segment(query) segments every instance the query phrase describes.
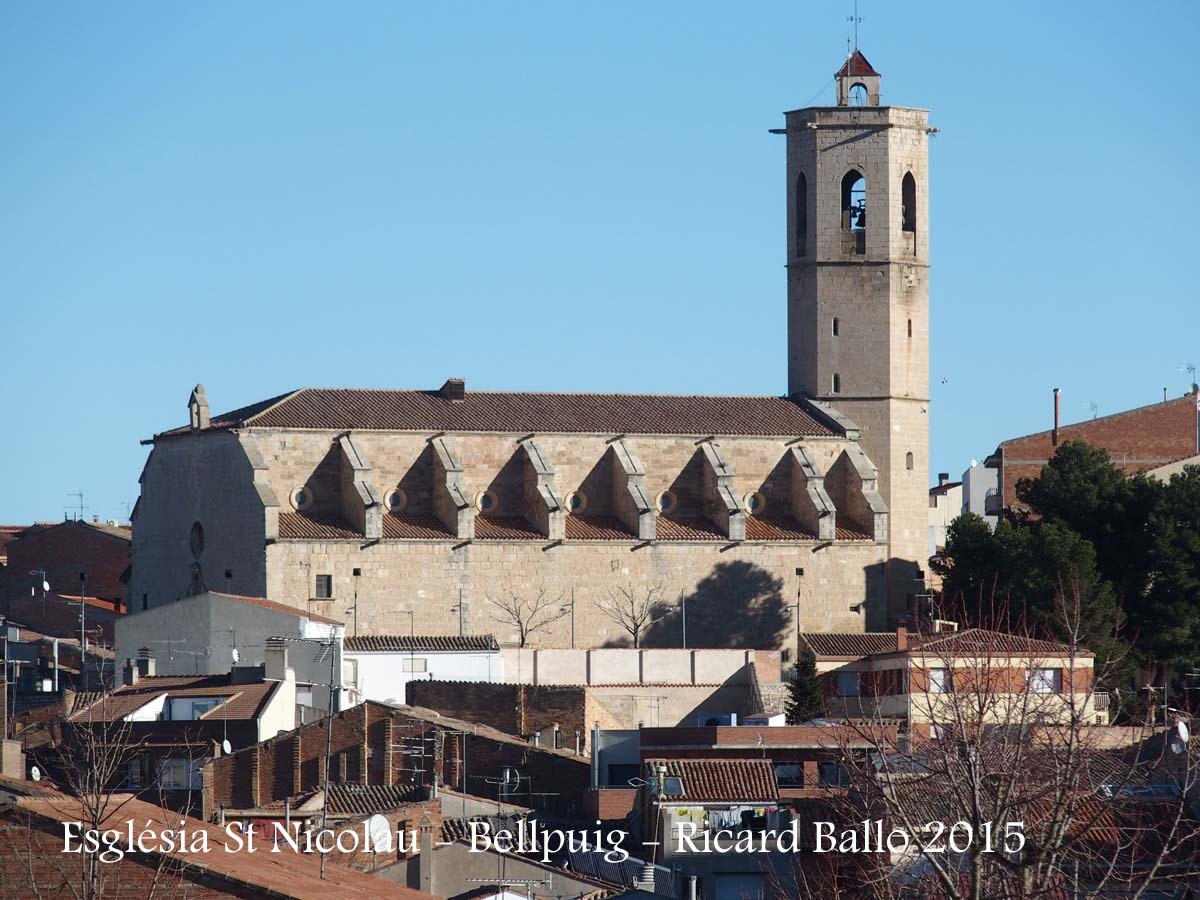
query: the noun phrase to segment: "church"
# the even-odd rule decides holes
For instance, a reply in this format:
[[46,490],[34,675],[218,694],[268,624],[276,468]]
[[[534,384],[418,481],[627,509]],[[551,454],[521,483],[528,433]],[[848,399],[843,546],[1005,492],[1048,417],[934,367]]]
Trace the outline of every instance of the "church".
[[548,647],[621,645],[634,636],[627,620],[641,617],[637,640],[658,646],[791,646],[796,632],[882,630],[903,620],[923,585],[928,499],[928,112],[880,104],[880,76],[857,49],[836,75],[837,105],[789,111],[778,133],[786,139],[788,384],[785,394],[753,397],[484,392],[452,377],[413,390],[304,388],[214,415],[202,385],[189,396],[189,424],[154,436],[135,508],[130,609],[149,608],[206,590],[264,597],[347,623],[347,634],[494,634],[502,642]]

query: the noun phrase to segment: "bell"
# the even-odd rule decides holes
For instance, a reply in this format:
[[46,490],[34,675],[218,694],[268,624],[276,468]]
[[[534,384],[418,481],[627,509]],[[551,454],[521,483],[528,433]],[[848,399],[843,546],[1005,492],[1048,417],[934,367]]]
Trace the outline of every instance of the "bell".
[[860,229],[865,229],[865,209],[860,209],[854,221],[854,227]]

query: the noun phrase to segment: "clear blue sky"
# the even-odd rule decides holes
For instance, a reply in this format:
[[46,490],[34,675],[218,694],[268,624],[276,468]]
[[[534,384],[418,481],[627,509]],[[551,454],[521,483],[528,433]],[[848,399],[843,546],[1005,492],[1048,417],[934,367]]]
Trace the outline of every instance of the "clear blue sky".
[[[767,133],[790,107],[832,102],[832,75],[846,51],[847,0],[755,3],[554,3],[6,3],[0,28],[0,318],[5,372],[0,397],[0,520],[59,519],[82,488],[90,514],[122,519],[146,453],[137,440],[185,421],[190,387],[205,382],[215,412],[305,385],[436,388],[448,376],[466,376],[469,388],[773,394],[785,391],[784,142]],[[932,142],[932,469],[958,473],[1004,438],[1049,426],[1051,387],[1062,386],[1067,420],[1112,412],[1184,392],[1196,345],[1198,7],[1188,2],[861,2],[861,48],[884,77],[884,102],[930,108],[941,133]]]

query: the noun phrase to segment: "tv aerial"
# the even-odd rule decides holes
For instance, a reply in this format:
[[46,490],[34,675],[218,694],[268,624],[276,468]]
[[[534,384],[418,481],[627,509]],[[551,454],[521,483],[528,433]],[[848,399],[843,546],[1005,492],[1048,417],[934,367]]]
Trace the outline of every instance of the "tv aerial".
[[366,825],[368,848],[371,852],[382,853],[391,853],[393,849],[393,837],[390,824],[387,818],[377,813],[372,815],[367,821]]
[[1178,755],[1182,755],[1186,750],[1190,737],[1190,731],[1185,721],[1179,720],[1171,731],[1171,735],[1168,742],[1168,746],[1172,753]]

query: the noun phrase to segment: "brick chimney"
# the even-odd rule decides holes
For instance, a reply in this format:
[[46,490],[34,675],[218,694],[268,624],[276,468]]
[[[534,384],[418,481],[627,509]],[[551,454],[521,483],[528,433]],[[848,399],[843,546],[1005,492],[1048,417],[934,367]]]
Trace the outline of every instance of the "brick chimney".
[[156,675],[156,661],[149,648],[139,648],[139,655],[135,662],[139,677],[151,677]]
[[897,651],[903,652],[908,650],[908,643],[907,628],[904,626],[898,626],[896,630],[896,643]]
[[938,486],[944,486],[949,483],[950,479],[949,473],[942,472],[938,474]]
[[287,645],[282,641],[268,640],[264,653],[264,680],[287,681],[288,657]]
[[1053,419],[1052,446],[1057,447],[1058,445],[1060,418],[1060,389],[1056,387],[1053,390]]
[[139,666],[137,660],[130,658],[125,661],[122,671],[121,685],[126,686],[133,686],[137,684],[140,676]]

